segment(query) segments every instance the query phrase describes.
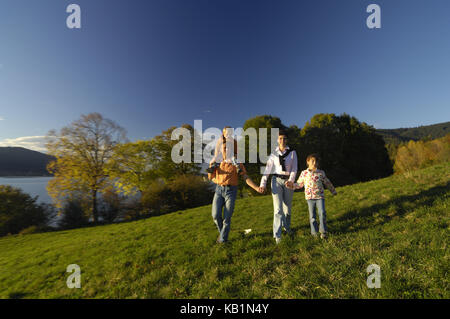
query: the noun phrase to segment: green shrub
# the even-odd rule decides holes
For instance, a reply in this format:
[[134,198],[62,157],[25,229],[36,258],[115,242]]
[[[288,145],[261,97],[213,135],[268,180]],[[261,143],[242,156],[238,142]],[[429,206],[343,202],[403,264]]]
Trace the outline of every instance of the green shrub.
[[206,205],[211,203],[213,196],[209,182],[205,181],[199,176],[186,174],[184,175],[180,175],[167,182],[160,181],[156,181],[151,184],[150,185],[143,194],[141,202],[144,210],[150,215],[159,215],[175,211]]
[[8,234],[16,234],[23,230],[33,226],[45,226],[51,218],[50,213],[45,204],[36,204],[37,197],[34,198],[27,194],[22,192],[20,189],[9,186],[0,185],[0,236],[4,236]]
[[99,215],[103,222],[108,223],[112,223],[115,219],[119,217],[120,214],[123,209],[125,199],[124,199],[123,195],[119,194],[113,187],[109,187],[102,191],[101,197],[99,199],[99,204],[98,211]]
[[89,219],[85,212],[82,203],[78,200],[70,200],[65,203],[64,208],[60,212],[62,216],[58,224],[61,228],[68,229],[81,227],[85,226],[89,223]]

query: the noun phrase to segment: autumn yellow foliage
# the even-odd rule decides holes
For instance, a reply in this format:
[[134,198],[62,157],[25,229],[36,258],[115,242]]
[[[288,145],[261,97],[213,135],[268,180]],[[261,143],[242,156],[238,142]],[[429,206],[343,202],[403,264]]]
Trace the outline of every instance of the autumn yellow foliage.
[[399,147],[395,159],[394,169],[395,173],[402,173],[440,163],[446,162],[450,160],[450,134],[448,134],[444,137],[429,141],[411,141],[404,145]]

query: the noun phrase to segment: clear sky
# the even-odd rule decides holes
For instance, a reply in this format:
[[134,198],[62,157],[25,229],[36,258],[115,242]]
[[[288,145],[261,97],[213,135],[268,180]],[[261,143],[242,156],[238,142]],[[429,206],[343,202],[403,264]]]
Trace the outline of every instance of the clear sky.
[[[317,0],[311,1],[289,0],[137,0],[133,1],[117,0],[2,0],[0,4],[0,146],[17,145],[38,149],[43,136],[51,129],[59,129],[87,113],[98,112],[115,121],[126,129],[130,140],[151,138],[167,128],[185,123],[193,125],[195,119],[203,119],[203,128],[224,126],[241,127],[247,118],[265,114],[280,117],[284,124],[301,126],[316,113],[347,113],[377,128],[411,127],[450,121],[450,0]],[[81,6],[82,29],[68,29],[66,25],[66,7],[73,2]],[[366,8],[371,2],[381,6],[381,29],[368,29]]]

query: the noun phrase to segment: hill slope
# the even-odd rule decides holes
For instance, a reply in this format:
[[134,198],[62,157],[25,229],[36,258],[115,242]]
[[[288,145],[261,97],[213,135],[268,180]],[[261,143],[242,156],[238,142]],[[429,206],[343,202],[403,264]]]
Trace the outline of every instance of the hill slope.
[[[218,233],[211,219],[211,207],[207,206],[134,222],[50,233],[7,237],[0,239],[0,298],[273,298],[449,298],[449,226],[450,162],[415,172],[405,176],[392,176],[384,179],[337,188],[338,196],[332,198],[328,192],[326,204],[330,237],[326,242],[309,236],[309,225],[304,194],[300,192],[294,195],[292,223],[295,234],[292,238],[284,237],[282,243],[276,246],[272,237],[272,198],[268,196],[238,200],[231,225],[230,243],[224,246],[214,243]],[[81,289],[68,289],[66,268],[70,263],[81,266]],[[371,263],[381,266],[381,289],[367,289],[367,268]],[[250,235],[243,235],[243,229],[252,228]]]
[[411,140],[415,141],[426,138],[434,139],[442,137],[450,133],[450,122],[441,123],[432,125],[409,128],[387,129],[376,129],[377,133],[381,135],[384,139],[386,143],[392,143],[397,144]]
[[55,159],[53,157],[39,152],[19,147],[0,147],[0,176],[46,176],[50,174],[46,171],[46,166],[51,160]]

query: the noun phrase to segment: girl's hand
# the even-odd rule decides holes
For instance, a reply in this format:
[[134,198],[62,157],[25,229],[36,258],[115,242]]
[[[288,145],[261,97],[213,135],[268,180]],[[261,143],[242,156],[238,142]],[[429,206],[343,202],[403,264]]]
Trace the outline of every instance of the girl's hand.
[[303,184],[299,183],[295,183],[294,186],[295,189],[299,189],[303,188]]
[[294,189],[294,183],[290,181],[286,181],[285,184],[286,187],[290,189]]

